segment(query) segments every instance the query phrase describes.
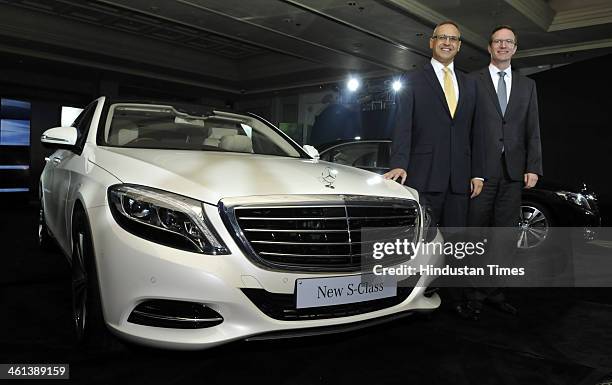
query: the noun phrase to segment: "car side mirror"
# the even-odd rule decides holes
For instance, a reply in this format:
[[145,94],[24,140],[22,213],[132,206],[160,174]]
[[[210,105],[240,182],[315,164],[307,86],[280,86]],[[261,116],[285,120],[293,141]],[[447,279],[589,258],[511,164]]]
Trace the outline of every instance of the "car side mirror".
[[46,130],[42,135],[41,140],[44,147],[55,149],[73,149],[76,143],[78,136],[77,129],[74,127],[57,127]]
[[320,156],[318,150],[314,147],[310,145],[304,145],[303,148],[307,154],[313,158],[313,159],[318,160]]

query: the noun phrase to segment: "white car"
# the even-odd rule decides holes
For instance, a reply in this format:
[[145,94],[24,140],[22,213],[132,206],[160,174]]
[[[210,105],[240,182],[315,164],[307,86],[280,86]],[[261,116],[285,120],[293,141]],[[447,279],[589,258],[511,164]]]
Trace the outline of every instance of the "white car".
[[[101,97],[87,106],[72,126],[48,129],[41,138],[44,145],[58,149],[48,159],[40,180],[41,210],[39,236],[42,247],[57,243],[72,265],[73,315],[78,341],[96,344],[115,340],[110,333],[138,344],[175,349],[203,349],[238,339],[271,338],[322,333],[359,327],[416,311],[434,310],[441,304],[439,296],[425,291],[433,277],[409,277],[412,281],[397,282],[397,278],[384,277],[384,289],[378,290],[379,277],[362,273],[361,227],[397,227],[420,243],[426,226],[423,211],[415,191],[364,170],[318,161],[315,148],[303,148],[265,120],[257,116],[168,103],[121,101]],[[440,266],[443,256],[423,254],[397,257],[392,265],[417,263]]]

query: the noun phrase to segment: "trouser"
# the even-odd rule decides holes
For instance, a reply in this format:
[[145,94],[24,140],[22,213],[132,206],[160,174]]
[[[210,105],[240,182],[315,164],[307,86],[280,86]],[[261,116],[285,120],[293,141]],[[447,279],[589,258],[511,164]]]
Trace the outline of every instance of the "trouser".
[[[507,262],[512,262],[516,251],[516,241],[508,230],[517,226],[519,221],[523,181],[515,181],[510,178],[507,171],[503,154],[501,155],[497,175],[490,177],[485,181],[481,194],[470,201],[468,220],[468,227],[487,228],[491,225],[493,233],[487,248],[489,252],[485,255],[490,262],[496,264]],[[501,302],[505,300],[503,293],[498,287],[489,288],[471,289],[466,290],[466,297],[470,300],[481,301],[485,299],[495,302]],[[496,230],[496,228],[506,228]]]
[[[446,241],[451,242],[460,241],[462,235],[458,230],[465,228],[467,224],[469,194],[465,193],[453,193],[450,182],[445,192],[420,192],[419,195],[421,202],[427,204],[432,210],[432,217],[431,226],[438,225]],[[449,287],[447,293],[451,301],[455,303],[463,302],[463,295],[460,289]],[[457,261],[452,257],[448,256],[446,261],[451,265]],[[453,258],[452,260],[448,260],[448,258]]]

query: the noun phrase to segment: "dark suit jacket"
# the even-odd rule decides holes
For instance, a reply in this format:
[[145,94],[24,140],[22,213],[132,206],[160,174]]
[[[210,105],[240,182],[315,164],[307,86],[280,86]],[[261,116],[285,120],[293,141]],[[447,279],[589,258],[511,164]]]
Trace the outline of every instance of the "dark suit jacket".
[[416,189],[420,192],[445,192],[450,185],[454,193],[470,193],[470,178],[475,177],[483,177],[484,152],[482,135],[473,127],[477,95],[475,80],[457,71],[456,75],[459,89],[459,98],[454,118],[452,119],[442,88],[430,62],[422,68],[408,72],[405,78],[405,86],[398,96],[398,105],[396,112],[390,168],[403,168],[407,173],[407,185]]
[[470,74],[476,79],[478,92],[478,104],[476,112],[477,125],[482,125],[485,139],[485,178],[499,175],[500,159],[503,147],[505,156],[506,168],[511,179],[517,181],[522,181],[526,172],[543,175],[539,120],[536,86],[533,80],[519,75],[517,71],[512,71],[512,85],[510,91],[510,96],[505,115],[502,115],[498,100],[488,67]]

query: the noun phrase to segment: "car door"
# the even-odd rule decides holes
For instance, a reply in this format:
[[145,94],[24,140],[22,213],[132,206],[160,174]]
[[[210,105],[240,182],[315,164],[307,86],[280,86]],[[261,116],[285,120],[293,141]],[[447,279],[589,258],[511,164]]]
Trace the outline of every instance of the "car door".
[[[61,247],[67,252],[71,250],[69,231],[69,223],[70,219],[69,206],[70,195],[69,197],[70,186],[74,183],[75,173],[84,168],[83,164],[84,160],[79,150],[72,151],[68,150],[60,150],[52,155],[51,160],[54,164],[52,180],[51,184],[56,205],[54,214],[58,222],[56,227],[53,231],[56,238]],[[91,124],[97,103],[95,102],[86,107],[76,119],[73,125],[77,130],[77,147],[82,148]]]
[[59,154],[62,150],[57,150],[49,156],[45,158],[46,163],[47,163],[41,175],[41,184],[40,189],[41,197],[41,201],[44,208],[45,221],[46,225],[54,236],[57,232],[58,220],[58,198],[53,187],[54,183],[54,176],[57,166],[60,162],[60,158]]

